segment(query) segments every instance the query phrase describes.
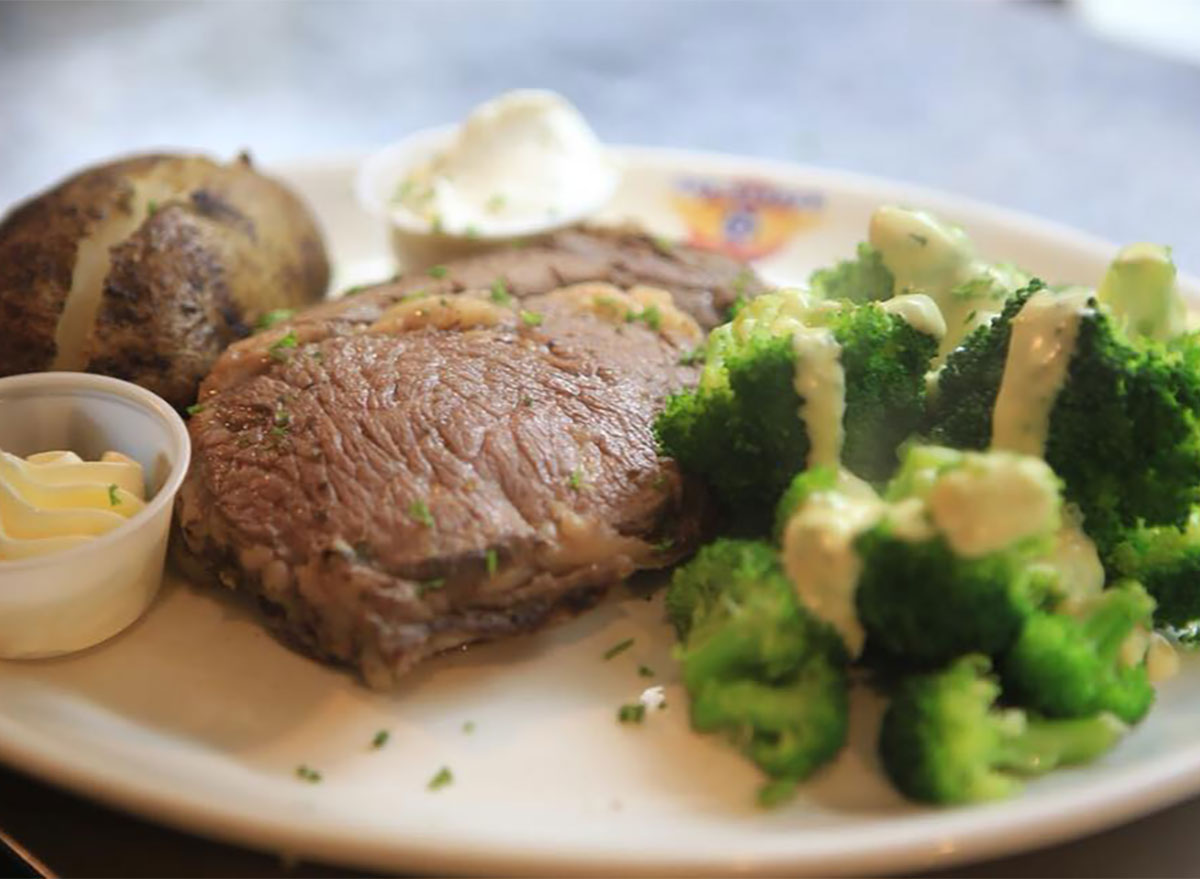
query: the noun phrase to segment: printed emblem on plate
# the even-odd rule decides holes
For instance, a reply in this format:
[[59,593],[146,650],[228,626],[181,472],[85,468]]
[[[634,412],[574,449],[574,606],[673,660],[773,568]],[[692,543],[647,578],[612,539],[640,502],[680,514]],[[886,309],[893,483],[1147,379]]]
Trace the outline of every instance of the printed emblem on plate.
[[718,251],[740,259],[752,260],[768,256],[787,244],[797,233],[816,224],[824,202],[822,193],[812,190],[785,189],[763,180],[689,177],[678,180],[672,198],[673,206],[688,227],[690,245]]

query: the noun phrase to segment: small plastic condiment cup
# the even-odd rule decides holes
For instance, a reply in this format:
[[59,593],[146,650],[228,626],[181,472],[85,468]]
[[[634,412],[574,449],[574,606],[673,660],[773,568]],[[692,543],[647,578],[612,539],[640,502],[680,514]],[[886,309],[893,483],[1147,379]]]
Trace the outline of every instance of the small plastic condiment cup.
[[393,252],[405,272],[413,272],[469,255],[516,245],[527,239],[562,229],[592,217],[610,201],[620,182],[621,174],[614,166],[611,185],[602,188],[604,193],[591,203],[582,204],[543,220],[497,234],[484,229],[468,234],[460,234],[435,228],[424,218],[395,204],[394,195],[401,183],[417,168],[423,165],[448,146],[457,132],[457,126],[449,125],[419,131],[372,154],[360,165],[355,182],[355,192],[359,205],[368,213],[388,225]]
[[118,379],[82,373],[52,372],[0,378],[0,449],[21,456],[52,450],[71,450],[86,460],[97,460],[106,450],[119,452],[141,463],[146,483],[147,507],[112,531],[66,551],[27,559],[0,561],[0,659],[31,659],[60,655],[96,645],[128,627],[149,607],[162,581],[174,499],[186,473],[190,458],[190,441],[183,420],[167,402],[143,388]]

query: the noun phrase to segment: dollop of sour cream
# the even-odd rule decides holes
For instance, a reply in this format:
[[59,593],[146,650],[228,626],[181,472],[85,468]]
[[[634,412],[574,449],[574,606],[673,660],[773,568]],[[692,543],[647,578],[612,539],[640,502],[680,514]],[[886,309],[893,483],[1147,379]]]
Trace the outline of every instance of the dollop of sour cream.
[[601,206],[613,192],[619,171],[580,112],[562,96],[545,90],[516,90],[493,99],[474,109],[446,147],[402,178],[393,198],[394,206],[426,223],[432,230],[451,234],[496,236],[523,234],[580,217]]
[[139,463],[117,452],[107,452],[97,461],[85,461],[71,451],[52,451],[35,454],[25,458],[0,450],[0,561],[24,559],[66,550],[111,531],[145,507],[144,475]]

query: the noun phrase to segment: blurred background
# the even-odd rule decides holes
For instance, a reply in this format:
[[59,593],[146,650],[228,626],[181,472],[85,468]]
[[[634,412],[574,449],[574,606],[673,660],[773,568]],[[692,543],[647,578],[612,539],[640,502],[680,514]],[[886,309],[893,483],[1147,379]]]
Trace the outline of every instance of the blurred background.
[[658,0],[497,0],[489,2],[0,3],[0,205],[7,205],[87,162],[125,151],[161,146],[204,149],[228,156],[247,146],[264,163],[376,146],[420,127],[460,119],[472,105],[510,87],[543,85],[566,93],[606,140],[744,153],[871,173],[931,185],[1053,218],[1115,240],[1147,239],[1172,244],[1183,269],[1200,272],[1200,2],[1191,0],[1080,0],[1076,2],[662,2]]

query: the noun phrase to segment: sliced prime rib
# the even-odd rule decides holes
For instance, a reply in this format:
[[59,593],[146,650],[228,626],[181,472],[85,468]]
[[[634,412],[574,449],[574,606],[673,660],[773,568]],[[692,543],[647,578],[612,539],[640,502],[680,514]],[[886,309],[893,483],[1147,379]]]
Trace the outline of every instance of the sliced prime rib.
[[[190,421],[194,460],[177,505],[185,547],[225,583],[258,599],[277,629],[313,654],[358,668],[371,685],[386,687],[421,659],[445,649],[531,630],[594,605],[610,587],[637,570],[667,566],[693,550],[701,536],[706,507],[699,490],[657,451],[651,425],[666,393],[695,380],[695,368],[680,362],[704,338],[700,327],[662,291],[635,286],[608,263],[600,284],[564,273],[562,251],[549,245],[497,256],[514,299],[493,296],[491,271],[483,258],[448,267],[444,279],[403,280],[300,316],[291,324],[240,343],[220,360],[202,390],[203,407]],[[675,302],[695,304],[701,284],[689,284]],[[464,292],[429,287],[434,280],[450,281]],[[614,246],[619,239],[592,235],[596,247]]]

